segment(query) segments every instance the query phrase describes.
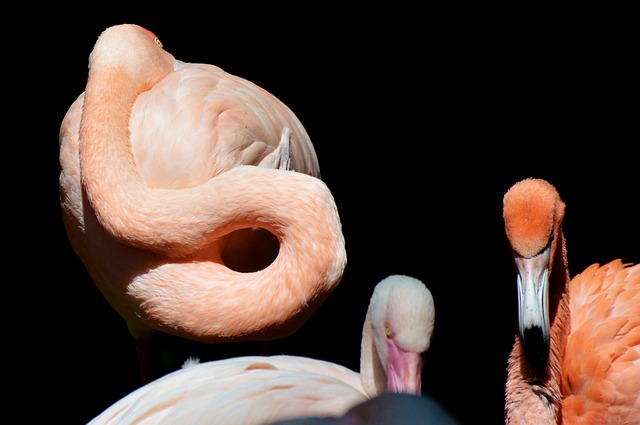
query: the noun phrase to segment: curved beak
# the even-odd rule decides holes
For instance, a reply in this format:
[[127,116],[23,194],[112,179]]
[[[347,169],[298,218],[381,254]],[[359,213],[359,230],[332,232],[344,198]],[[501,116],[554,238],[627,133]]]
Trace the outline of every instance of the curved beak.
[[549,354],[550,334],[548,296],[549,290],[549,266],[550,252],[547,248],[539,254],[530,258],[524,258],[515,254],[514,259],[518,275],[517,280],[518,293],[519,331],[525,353],[528,360],[535,373],[538,380],[542,380],[545,374]]
[[387,362],[387,376],[388,392],[403,393],[421,395],[422,372],[424,361],[424,357],[422,353],[406,351],[397,346],[393,339],[388,339]]

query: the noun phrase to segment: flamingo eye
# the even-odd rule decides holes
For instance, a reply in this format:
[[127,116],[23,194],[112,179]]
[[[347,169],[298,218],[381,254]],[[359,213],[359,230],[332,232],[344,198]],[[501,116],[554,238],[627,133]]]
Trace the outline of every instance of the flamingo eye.
[[163,48],[163,44],[162,43],[158,37],[156,37],[155,36],[154,41],[160,48]]
[[390,327],[386,326],[388,327],[385,327],[385,333],[388,338],[390,338],[392,336],[392,332]]

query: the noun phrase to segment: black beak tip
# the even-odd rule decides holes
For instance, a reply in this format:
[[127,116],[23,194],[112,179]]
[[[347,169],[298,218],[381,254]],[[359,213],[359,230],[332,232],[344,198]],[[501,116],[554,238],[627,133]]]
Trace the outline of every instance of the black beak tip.
[[522,337],[523,346],[528,361],[535,374],[538,381],[542,381],[544,378],[548,362],[549,346],[549,339],[545,338],[541,328],[539,327],[532,327],[524,330]]

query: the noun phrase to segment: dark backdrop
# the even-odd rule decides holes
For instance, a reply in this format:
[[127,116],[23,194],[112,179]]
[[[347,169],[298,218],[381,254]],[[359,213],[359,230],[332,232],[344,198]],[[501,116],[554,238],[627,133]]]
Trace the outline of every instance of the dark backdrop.
[[[630,263],[640,260],[638,214],[637,70],[624,24],[595,12],[585,21],[573,14],[524,23],[517,14],[508,19],[476,20],[476,11],[459,11],[445,15],[417,10],[327,13],[322,10],[256,10],[246,6],[187,11],[163,10],[159,6],[150,13],[104,11],[83,19],[61,17],[35,29],[38,39],[20,52],[35,65],[22,72],[37,95],[27,106],[38,113],[39,122],[29,124],[27,130],[41,132],[25,144],[32,159],[20,163],[39,172],[37,181],[21,185],[33,205],[15,221],[28,220],[35,234],[20,252],[28,261],[19,282],[21,315],[30,317],[29,325],[15,325],[22,337],[9,350],[16,357],[30,352],[30,368],[37,376],[24,380],[36,385],[38,398],[52,407],[52,416],[71,424],[83,424],[138,386],[135,345],[122,320],[102,298],[68,244],[58,208],[58,128],[68,106],[84,90],[89,52],[101,31],[112,24],[138,23],[157,33],[167,50],[183,61],[211,63],[254,82],[276,95],[299,116],[316,146],[323,178],[335,195],[347,244],[348,263],[343,283],[298,333],[271,346],[275,351],[324,359],[358,369],[361,328],[372,287],[390,273],[410,274],[426,282],[436,302],[436,327],[424,374],[424,391],[442,402],[462,423],[502,423],[506,364],[515,332],[515,278],[502,221],[502,195],[515,182],[526,177],[545,177],[555,184],[567,203],[566,232],[572,275],[594,262],[603,263],[618,257]],[[206,360],[260,352],[254,343],[207,346],[158,335],[154,342],[170,369],[192,354]]]

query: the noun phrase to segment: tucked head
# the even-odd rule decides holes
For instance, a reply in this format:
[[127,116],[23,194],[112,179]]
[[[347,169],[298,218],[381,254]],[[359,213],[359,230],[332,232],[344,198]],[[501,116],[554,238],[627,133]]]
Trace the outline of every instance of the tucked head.
[[159,38],[152,32],[140,26],[132,24],[120,24],[105,29],[99,37],[90,55],[89,62],[90,71],[94,64],[107,64],[134,78],[145,77],[141,79],[147,82],[147,89],[168,74],[174,71],[177,66],[174,56],[165,51]]

